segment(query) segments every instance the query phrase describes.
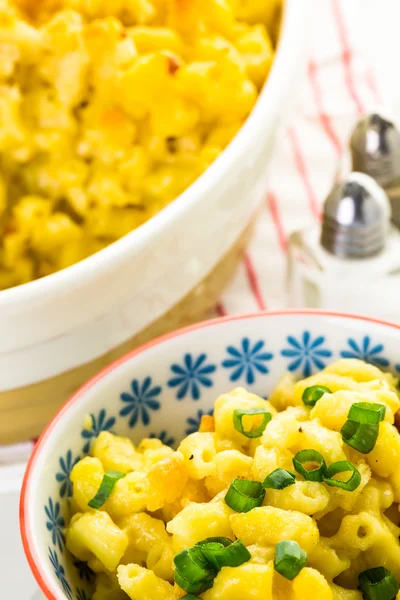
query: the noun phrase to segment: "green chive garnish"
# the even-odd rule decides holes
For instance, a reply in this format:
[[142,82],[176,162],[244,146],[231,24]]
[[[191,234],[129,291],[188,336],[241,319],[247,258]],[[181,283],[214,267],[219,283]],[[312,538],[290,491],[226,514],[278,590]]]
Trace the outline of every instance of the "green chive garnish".
[[375,403],[361,402],[352,405],[348,414],[348,420],[354,421],[360,424],[377,424],[385,419],[386,411],[386,407],[383,405]]
[[281,490],[295,483],[295,474],[285,469],[277,468],[267,476],[262,484],[264,488],[269,489]]
[[248,550],[240,540],[233,541],[228,538],[218,537],[209,538],[197,543],[194,547],[186,549],[175,556],[174,561],[175,565],[174,578],[177,585],[184,590],[188,594],[183,597],[189,600],[199,600],[197,594],[201,594],[212,586],[215,577],[222,567],[227,566],[236,567],[246,562],[251,559],[251,555]]
[[184,550],[176,555],[174,559],[175,566],[174,577],[175,581],[186,593],[199,594],[210,588],[217,573],[217,570],[211,566],[205,558],[201,548],[197,546]]
[[296,454],[293,459],[293,465],[296,471],[303,476],[305,480],[321,482],[323,478],[323,475],[326,469],[326,464],[323,456],[318,452],[312,449],[305,449]]
[[379,433],[379,424],[364,424],[351,420],[347,420],[341,430],[342,439],[347,445],[364,454],[367,454],[373,450],[375,446]]
[[[241,540],[233,542],[227,538],[225,538],[223,543],[209,540],[217,539],[219,538],[208,538],[197,544],[203,552],[205,558],[209,563],[210,565],[219,570],[224,566],[237,567],[251,559],[251,554]],[[228,545],[225,541],[228,540]]]
[[307,553],[304,551],[296,541],[289,540],[285,540],[278,543],[276,546],[274,562],[274,567],[277,572],[288,580],[292,580],[296,577],[306,564],[308,559]]
[[[340,488],[347,491],[353,491],[361,484],[361,476],[357,468],[349,461],[340,461],[333,463],[326,469],[323,480],[327,485]],[[343,481],[333,478],[336,474],[350,472],[351,474],[347,481]]]
[[212,587],[214,580],[215,576],[208,575],[205,579],[191,582],[184,578],[176,568],[174,574],[174,581],[181,589],[190,594],[198,594],[202,593],[208,589]]
[[328,387],[320,385],[311,386],[306,388],[303,393],[302,397],[303,403],[307,406],[313,407],[318,401],[325,393],[332,393]]
[[[233,422],[235,429],[244,435],[249,438],[257,438],[261,436],[266,426],[272,417],[271,413],[268,410],[260,408],[256,408],[252,409],[235,409],[233,413]],[[263,415],[262,421],[255,429],[245,430],[243,424],[243,416],[253,416],[255,415]]]
[[233,542],[230,538],[224,537],[209,537],[194,545],[199,546],[201,546],[208,543],[215,543],[220,544],[225,547],[226,547],[233,543]]
[[379,423],[384,420],[386,413],[386,406],[375,403],[360,402],[352,405],[348,414],[348,419],[341,429],[342,438],[345,443],[351,447],[364,454],[371,452],[375,446],[379,433]]
[[359,574],[359,585],[365,600],[394,600],[400,588],[399,585],[391,571],[383,567],[375,567],[367,570]]
[[88,506],[95,509],[99,509],[105,504],[109,497],[113,489],[115,484],[119,479],[123,478],[127,475],[118,471],[108,471],[103,477],[102,482],[98,491],[94,498],[88,503]]
[[235,478],[231,484],[225,497],[225,502],[229,507],[237,512],[247,512],[253,509],[253,508],[261,506],[265,496],[265,491],[263,488],[261,483],[257,481],[252,481],[236,478]]

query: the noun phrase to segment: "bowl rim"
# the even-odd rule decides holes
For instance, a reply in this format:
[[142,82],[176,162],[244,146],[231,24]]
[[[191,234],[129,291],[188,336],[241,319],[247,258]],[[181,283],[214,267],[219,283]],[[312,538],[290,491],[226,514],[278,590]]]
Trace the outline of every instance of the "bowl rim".
[[150,219],[132,231],[103,249],[84,259],[66,268],[44,277],[0,291],[0,308],[3,310],[11,307],[15,313],[16,307],[29,309],[31,302],[41,302],[44,296],[51,297],[68,293],[71,287],[78,288],[95,281],[99,276],[110,273],[116,265],[124,262],[127,253],[135,248],[138,253],[147,243],[160,235],[178,215],[184,215],[205,196],[209,194],[214,186],[225,177],[238,157],[245,155],[258,131],[258,122],[268,114],[277,112],[276,106],[281,104],[283,85],[290,77],[300,58],[299,46],[304,35],[301,21],[306,20],[307,0],[286,0],[283,12],[281,33],[271,70],[254,106],[249,115],[232,140],[216,160],[193,183],[168,205]]
[[145,352],[153,347],[178,337],[181,337],[201,329],[211,328],[218,324],[251,319],[270,317],[284,317],[290,315],[299,316],[332,317],[343,318],[349,321],[353,320],[385,326],[400,331],[400,324],[364,315],[343,312],[318,309],[281,309],[283,310],[264,311],[219,317],[198,323],[163,335],[133,350],[111,363],[90,379],[73,394],[61,407],[46,427],[37,442],[29,459],[22,484],[19,509],[20,530],[23,548],[30,568],[41,590],[48,600],[60,600],[52,592],[44,574],[41,573],[40,565],[42,561],[35,551],[27,508],[29,504],[29,492],[31,476],[37,459],[45,442],[51,435],[54,428],[73,405],[85,397],[86,393],[105,377],[136,356]]

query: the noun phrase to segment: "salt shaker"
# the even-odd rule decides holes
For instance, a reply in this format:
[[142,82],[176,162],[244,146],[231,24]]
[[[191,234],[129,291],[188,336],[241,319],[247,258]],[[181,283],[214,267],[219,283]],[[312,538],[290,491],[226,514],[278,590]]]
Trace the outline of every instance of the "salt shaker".
[[324,204],[322,223],[293,233],[289,241],[288,262],[289,302],[291,307],[320,308],[369,314],[378,317],[400,321],[400,232],[390,224],[391,209],[387,194],[371,177],[362,173],[352,172],[333,187]]
[[353,131],[350,141],[350,146],[352,165],[352,170],[368,174],[384,188],[389,198],[392,209],[392,222],[400,229],[400,131],[393,121],[375,113],[367,116],[360,120]]

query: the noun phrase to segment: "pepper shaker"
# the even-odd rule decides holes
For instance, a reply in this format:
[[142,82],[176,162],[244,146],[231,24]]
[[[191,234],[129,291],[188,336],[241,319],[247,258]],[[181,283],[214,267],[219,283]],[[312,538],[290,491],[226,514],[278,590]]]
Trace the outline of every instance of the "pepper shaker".
[[392,209],[392,222],[400,229],[400,131],[394,122],[374,112],[359,121],[352,133],[350,141],[350,146],[352,165],[352,170],[364,173],[373,177],[378,184],[385,189],[390,201]]
[[288,279],[290,307],[327,308],[335,310],[359,312],[400,321],[400,232],[390,224],[391,209],[387,194],[371,177],[362,173],[352,172],[333,187],[324,204],[322,223],[294,233],[290,236],[288,257],[289,265]]

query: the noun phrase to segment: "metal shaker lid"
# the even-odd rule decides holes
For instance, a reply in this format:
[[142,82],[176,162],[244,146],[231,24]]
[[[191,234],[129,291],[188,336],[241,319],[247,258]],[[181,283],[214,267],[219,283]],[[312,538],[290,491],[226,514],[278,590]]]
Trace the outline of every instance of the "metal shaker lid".
[[335,184],[324,204],[321,238],[321,244],[329,252],[340,258],[366,258],[376,255],[384,248],[390,222],[391,212],[389,200],[384,190],[369,176],[362,173],[351,172],[340,182]]
[[394,122],[376,113],[373,113],[365,117],[358,122],[351,136],[350,143],[350,147],[352,158],[352,170],[370,175],[381,185],[385,186],[395,178],[400,176],[400,132]]

